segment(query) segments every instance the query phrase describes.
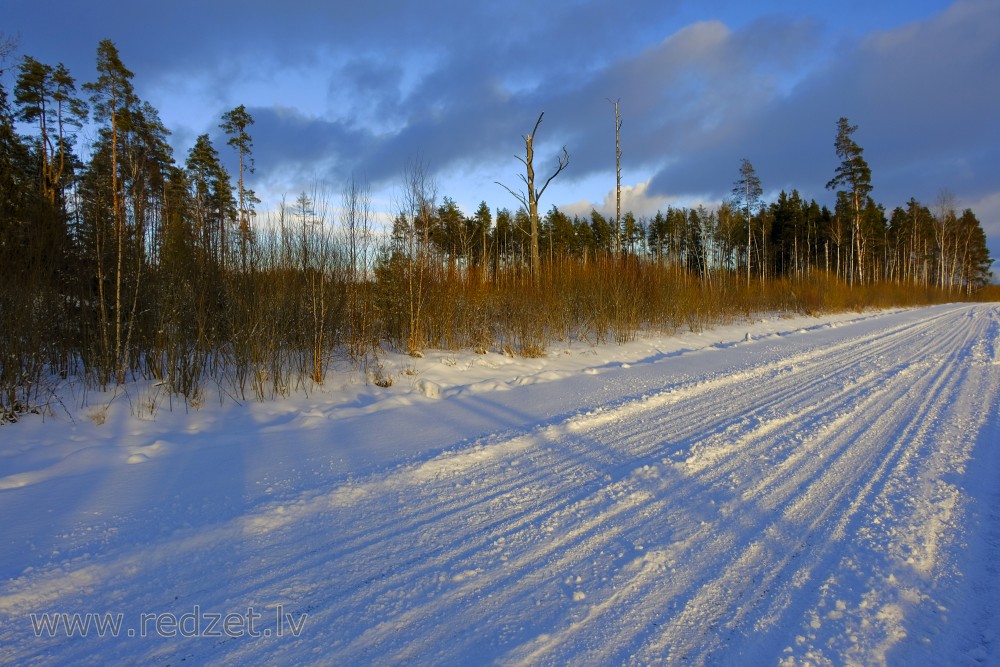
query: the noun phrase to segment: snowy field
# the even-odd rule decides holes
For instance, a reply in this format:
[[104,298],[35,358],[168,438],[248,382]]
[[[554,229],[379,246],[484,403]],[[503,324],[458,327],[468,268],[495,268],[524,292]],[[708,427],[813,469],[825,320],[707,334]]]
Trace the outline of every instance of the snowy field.
[[169,401],[152,385],[135,386],[120,396],[81,393],[69,385],[54,414],[0,427],[0,655],[2,664],[536,665],[687,664],[948,665],[1000,664],[1000,306],[946,305],[887,313],[783,319],[643,340],[624,346],[563,342],[541,359],[439,352],[384,360],[395,385],[383,390],[350,373],[333,374],[321,390],[269,403],[223,401],[211,394],[197,410]]

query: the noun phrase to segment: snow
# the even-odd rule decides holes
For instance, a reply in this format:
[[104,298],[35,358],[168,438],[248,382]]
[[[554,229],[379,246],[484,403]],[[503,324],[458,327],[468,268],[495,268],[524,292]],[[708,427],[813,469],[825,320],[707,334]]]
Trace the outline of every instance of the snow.
[[[62,407],[0,428],[0,662],[10,664],[641,664],[979,664],[1000,662],[1000,305],[950,305],[891,312],[769,319],[678,336],[649,336],[623,346],[562,341],[537,360],[444,351],[380,359],[393,386],[378,388],[359,373],[338,372],[309,393],[263,404],[210,397],[195,410],[151,385],[135,385],[117,396],[64,387]],[[43,619],[121,617],[117,631],[37,632]]]

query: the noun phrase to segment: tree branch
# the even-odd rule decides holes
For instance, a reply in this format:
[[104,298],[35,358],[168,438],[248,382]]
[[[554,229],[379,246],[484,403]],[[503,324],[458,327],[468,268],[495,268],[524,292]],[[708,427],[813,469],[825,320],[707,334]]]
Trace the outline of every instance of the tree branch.
[[[533,129],[531,134],[529,136],[533,138],[534,134],[536,133],[537,129],[542,121],[542,119],[544,115],[544,111],[540,113],[540,114]],[[529,137],[525,137],[526,140]]]
[[557,168],[554,172],[545,182],[542,188],[536,192],[535,201],[539,200],[551,181],[563,171],[569,165],[569,156],[565,145],[562,150],[563,152],[562,156],[560,156]]
[[495,181],[495,185],[496,184],[502,187],[506,190],[512,195],[527,209],[528,205],[527,197],[523,193],[519,193],[514,191],[510,188],[504,184],[498,181]]

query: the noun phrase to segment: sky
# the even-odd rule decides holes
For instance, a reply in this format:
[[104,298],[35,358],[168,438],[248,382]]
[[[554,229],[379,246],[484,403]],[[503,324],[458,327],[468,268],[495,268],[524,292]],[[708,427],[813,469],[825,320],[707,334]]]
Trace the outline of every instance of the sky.
[[[493,209],[519,204],[497,181],[518,190],[525,135],[544,111],[535,141],[535,171],[550,174],[564,145],[570,155],[570,166],[553,181],[540,203],[572,214],[614,210],[615,148],[613,99],[621,109],[623,208],[643,217],[670,206],[713,205],[728,197],[744,157],[752,163],[770,201],[783,189],[832,206],[834,195],[825,188],[839,162],[833,150],[837,119],[847,116],[872,170],[873,198],[889,211],[913,197],[932,208],[948,192],[959,209],[972,208],[984,225],[993,257],[1000,257],[1000,5],[997,0],[842,0],[837,3],[795,0],[622,0],[507,0],[499,2],[374,0],[367,2],[284,0],[175,0],[169,3],[57,0],[40,13],[34,0],[5,0],[0,32],[19,41],[15,58],[27,54],[47,64],[64,63],[80,84],[95,79],[96,45],[106,37],[116,44],[140,97],[158,109],[180,163],[199,134],[207,133],[234,170],[236,162],[218,126],[221,114],[243,103],[256,121],[251,128],[257,170],[248,181],[269,209],[306,191],[336,202],[350,178],[369,183],[376,211],[388,215],[398,206],[405,171],[419,163],[435,182],[439,200],[448,195],[469,215],[485,200]],[[6,62],[8,87],[15,62]]]

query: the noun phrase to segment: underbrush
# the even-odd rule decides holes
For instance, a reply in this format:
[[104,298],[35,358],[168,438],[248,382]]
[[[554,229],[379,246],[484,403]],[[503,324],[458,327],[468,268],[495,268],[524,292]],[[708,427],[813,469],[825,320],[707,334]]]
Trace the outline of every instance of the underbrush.
[[[750,279],[727,270],[697,275],[674,266],[635,258],[601,257],[587,261],[572,260],[548,262],[537,279],[520,267],[490,271],[437,264],[418,267],[385,263],[361,281],[336,263],[322,269],[263,261],[254,272],[222,274],[178,294],[167,273],[148,276],[150,289],[159,289],[160,298],[149,301],[133,331],[126,378],[156,381],[163,392],[194,408],[204,401],[207,390],[234,400],[265,400],[321,385],[333,365],[352,367],[377,384],[387,383],[378,358],[387,350],[419,356],[422,349],[493,351],[521,357],[542,357],[553,341],[576,339],[594,344],[630,342],[642,331],[670,333],[685,329],[697,331],[774,312],[816,315],[836,312],[919,306],[958,300],[964,295],[931,288],[896,284],[852,285],[820,271],[798,278]],[[28,335],[14,336],[8,325],[0,375],[0,421],[11,421],[51,399],[51,387],[69,377],[101,390],[115,383],[115,375],[82,324],[75,340],[66,325],[53,328],[49,337],[42,321],[34,321]],[[1000,300],[1000,286],[989,286],[972,297],[977,300]],[[159,396],[150,414],[165,402]]]

